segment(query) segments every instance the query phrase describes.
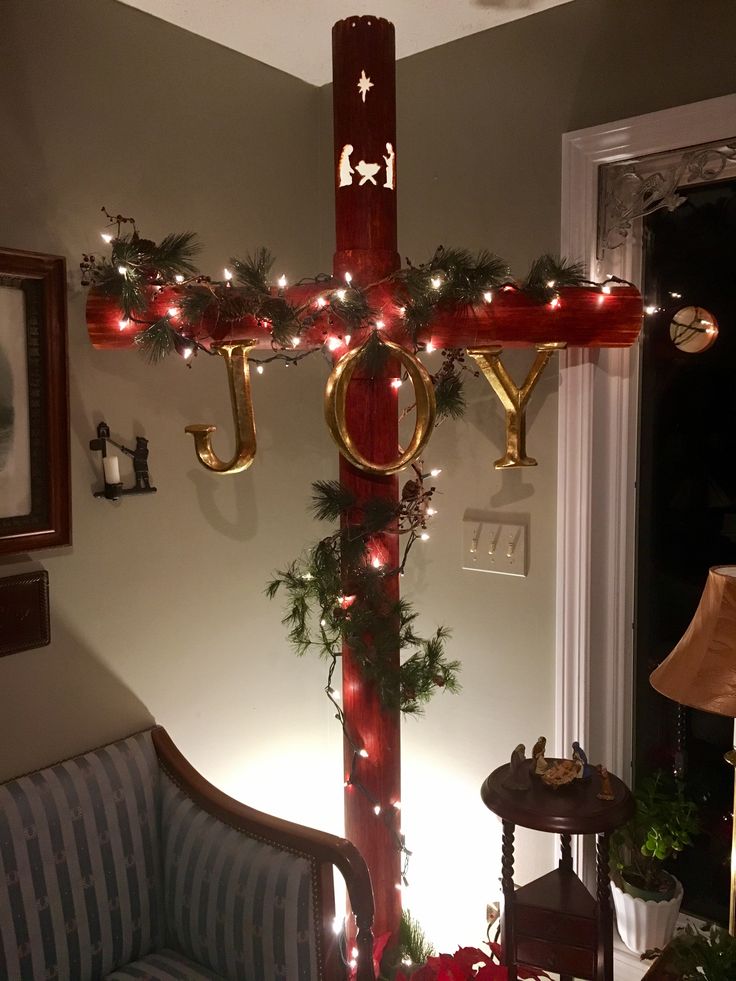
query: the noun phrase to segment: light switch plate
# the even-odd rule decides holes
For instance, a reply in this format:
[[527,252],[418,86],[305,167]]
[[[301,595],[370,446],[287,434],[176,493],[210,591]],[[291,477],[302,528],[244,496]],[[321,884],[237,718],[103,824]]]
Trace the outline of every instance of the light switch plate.
[[463,521],[463,553],[462,568],[469,571],[487,572],[522,577],[527,576],[527,522],[521,519],[499,516],[497,520],[483,518],[479,519],[466,516]]

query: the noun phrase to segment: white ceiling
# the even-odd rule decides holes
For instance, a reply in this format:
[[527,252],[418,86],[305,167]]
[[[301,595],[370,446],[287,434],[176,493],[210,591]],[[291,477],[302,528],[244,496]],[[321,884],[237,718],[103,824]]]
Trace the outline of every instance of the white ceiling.
[[331,80],[331,28],[334,22],[352,15],[369,14],[385,17],[395,24],[398,59],[572,0],[349,0],[190,0],[120,0],[125,3],[316,85],[323,84]]

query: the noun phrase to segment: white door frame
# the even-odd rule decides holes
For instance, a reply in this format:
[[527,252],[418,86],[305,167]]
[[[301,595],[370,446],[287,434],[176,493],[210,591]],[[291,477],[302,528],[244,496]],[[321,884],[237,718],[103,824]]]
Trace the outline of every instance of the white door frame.
[[[632,768],[633,610],[636,457],[638,422],[638,345],[630,350],[572,350],[560,353],[560,382],[558,424],[555,752],[568,757],[572,740],[579,739],[592,761],[602,762],[629,783]],[[736,94],[565,134],[562,143],[562,255],[583,260],[590,278],[599,282],[611,274],[641,284],[641,221],[635,222],[623,245],[596,258],[598,214],[598,175],[600,165],[731,138],[736,134]]]

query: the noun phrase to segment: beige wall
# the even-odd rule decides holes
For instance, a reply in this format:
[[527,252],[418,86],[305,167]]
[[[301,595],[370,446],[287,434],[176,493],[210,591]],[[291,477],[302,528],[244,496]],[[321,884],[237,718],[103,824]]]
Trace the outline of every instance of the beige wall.
[[[99,205],[134,214],[152,237],[186,226],[198,230],[207,244],[202,265],[216,272],[231,254],[267,243],[292,278],[330,266],[329,94],[108,0],[4,0],[0,61],[0,239],[3,245],[66,254],[69,264],[74,547],[38,556],[51,577],[54,640],[50,648],[0,659],[0,776],[26,769],[158,720],[210,779],[254,805],[339,831],[341,810],[340,733],[322,693],[324,665],[290,655],[276,608],[262,596],[268,573],[319,534],[305,513],[310,481],[336,473],[335,454],[321,420],[320,401],[326,367],[318,357],[294,369],[272,368],[254,382],[260,453],[252,472],[232,480],[211,477],[197,466],[182,427],[197,420],[222,422],[224,454],[230,429],[222,366],[200,357],[190,372],[178,359],[153,370],[135,354],[95,352],[88,345],[75,263],[80,252],[98,247]],[[439,621],[454,627],[451,653],[463,659],[463,695],[438,697],[422,720],[404,726],[404,823],[413,857],[407,903],[442,947],[481,939],[485,901],[498,895],[498,828],[478,799],[479,783],[521,740],[529,745],[553,724],[556,379],[552,371],[540,384],[529,412],[529,451],[540,460],[537,470],[502,474],[491,469],[504,438],[500,407],[482,380],[469,381],[469,411],[463,422],[443,424],[432,441],[430,463],[443,467],[436,525],[404,581],[428,631]],[[558,247],[561,136],[567,130],[725,93],[733,88],[732,51],[736,14],[731,0],[580,0],[398,63],[400,250],[420,261],[439,243],[495,248],[521,273],[534,254]],[[466,509],[515,512],[529,517],[531,563],[525,581],[460,571],[461,522]],[[111,505],[90,495],[98,476],[86,444],[103,415],[122,440],[146,432],[158,495]],[[549,842],[530,834],[519,839],[519,882],[541,869],[549,857]],[[518,352],[509,361],[520,378],[529,358]]]

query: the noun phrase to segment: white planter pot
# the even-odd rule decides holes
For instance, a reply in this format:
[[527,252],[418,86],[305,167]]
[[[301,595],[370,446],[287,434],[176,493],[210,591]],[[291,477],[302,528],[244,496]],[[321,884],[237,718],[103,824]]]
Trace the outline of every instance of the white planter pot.
[[670,940],[674,932],[683,895],[682,884],[676,879],[676,894],[671,900],[658,902],[653,900],[646,901],[624,892],[611,880],[611,886],[619,933],[624,944],[634,952],[640,954],[653,948],[663,948]]

